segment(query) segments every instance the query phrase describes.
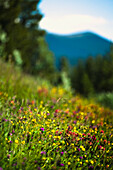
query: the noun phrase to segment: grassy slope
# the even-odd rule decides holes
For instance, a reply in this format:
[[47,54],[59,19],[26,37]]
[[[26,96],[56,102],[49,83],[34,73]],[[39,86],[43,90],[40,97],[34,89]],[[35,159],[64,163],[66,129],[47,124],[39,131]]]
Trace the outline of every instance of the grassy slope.
[[0,61],[0,167],[6,170],[9,169],[52,169],[108,169],[113,169],[113,142],[112,144],[113,138],[113,111],[103,108],[91,101],[89,101],[78,96],[74,96],[69,92],[65,91],[62,87],[52,87],[48,82],[37,79],[37,80],[29,76],[23,74],[17,69]]

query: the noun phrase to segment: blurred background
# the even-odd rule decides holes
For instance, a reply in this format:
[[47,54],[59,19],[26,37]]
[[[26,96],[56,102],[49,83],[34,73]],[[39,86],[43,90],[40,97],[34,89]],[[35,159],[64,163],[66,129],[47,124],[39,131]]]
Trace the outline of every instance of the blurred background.
[[98,99],[101,100],[100,97],[105,100],[107,95],[107,101],[113,99],[112,90],[113,92],[113,29],[113,0],[96,0],[92,1],[88,0],[78,0],[80,1],[72,0],[68,1],[62,0],[58,1],[54,0],[11,0],[0,0],[0,60],[1,60],[7,63],[11,63],[14,67],[18,67],[23,73],[36,77],[39,77],[49,81],[52,84],[56,86],[62,83],[67,90],[71,89],[75,92],[87,97],[94,95],[99,95]]

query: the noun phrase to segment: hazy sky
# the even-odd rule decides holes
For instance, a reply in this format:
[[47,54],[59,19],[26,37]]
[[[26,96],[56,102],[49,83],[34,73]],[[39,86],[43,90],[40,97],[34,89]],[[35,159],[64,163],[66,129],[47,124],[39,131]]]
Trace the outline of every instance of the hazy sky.
[[101,35],[113,41],[113,0],[42,0],[39,6],[41,12],[44,16],[40,23],[40,27],[50,32],[62,34],[67,34],[85,31],[92,31]]

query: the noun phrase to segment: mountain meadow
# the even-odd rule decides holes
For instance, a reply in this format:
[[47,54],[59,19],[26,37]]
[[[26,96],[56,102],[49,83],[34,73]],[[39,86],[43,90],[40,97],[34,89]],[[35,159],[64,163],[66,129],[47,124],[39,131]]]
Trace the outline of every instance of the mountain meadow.
[[42,15],[38,9],[39,0],[32,1],[26,0],[11,1],[10,0],[0,1],[0,170],[67,170],[91,170],[89,169],[100,170],[113,169],[113,43],[105,39],[100,36],[90,32],[65,36],[51,34],[39,28],[39,23],[42,19]]

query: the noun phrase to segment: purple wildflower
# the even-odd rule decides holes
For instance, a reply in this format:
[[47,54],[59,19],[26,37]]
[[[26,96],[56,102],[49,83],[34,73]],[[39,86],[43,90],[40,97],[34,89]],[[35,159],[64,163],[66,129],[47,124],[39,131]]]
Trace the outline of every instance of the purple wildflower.
[[64,166],[64,164],[62,163],[59,165]]
[[61,152],[61,155],[65,154],[63,153],[65,152]]
[[44,131],[44,128],[40,128],[40,130]]
[[16,109],[15,105],[13,108],[14,109]]
[[14,129],[13,131],[12,129],[12,133],[15,133]]
[[23,107],[19,108],[22,110],[20,111],[23,111]]
[[93,169],[93,166],[90,165],[89,168],[92,169]]
[[6,121],[7,123],[8,120],[4,118],[3,117],[3,121]]
[[41,154],[46,154],[46,152],[45,151],[41,151]]
[[8,160],[9,159],[11,155],[9,153],[7,156]]
[[52,110],[54,106],[52,104],[51,108]]
[[13,166],[16,166],[17,164],[18,163],[14,163]]
[[80,148],[78,148],[79,153],[80,152]]
[[2,166],[1,168],[0,166],[0,170],[3,170]]

